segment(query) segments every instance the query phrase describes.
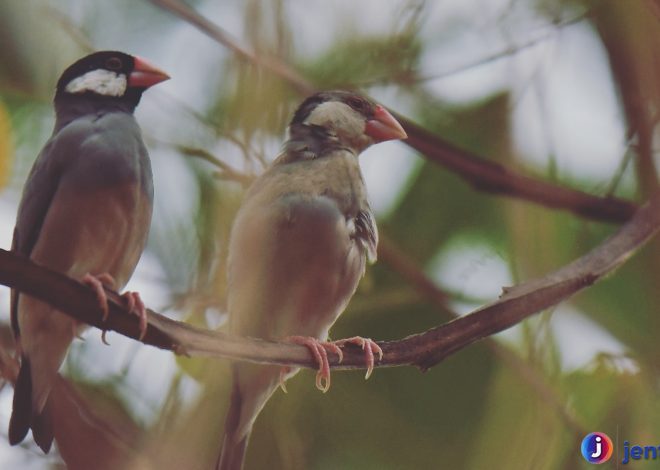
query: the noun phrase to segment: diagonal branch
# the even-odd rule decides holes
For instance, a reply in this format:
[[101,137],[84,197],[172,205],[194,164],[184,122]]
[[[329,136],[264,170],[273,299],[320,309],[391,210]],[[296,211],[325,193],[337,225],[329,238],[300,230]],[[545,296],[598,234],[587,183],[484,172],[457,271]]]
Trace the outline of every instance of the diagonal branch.
[[[443,139],[419,126],[406,117],[396,115],[409,135],[405,143],[418,151],[432,161],[439,164],[456,173],[478,190],[522,199],[552,208],[566,210],[587,218],[609,222],[624,222],[632,216],[636,208],[635,203],[612,197],[600,197],[521,174],[494,162],[486,160],[469,152],[457,148]],[[186,21],[231,51],[239,58],[271,72],[293,86],[299,94],[312,94],[316,87],[282,59],[273,55],[259,54],[242,45],[219,26],[200,14],[182,0],[150,0],[155,4]]]
[[416,149],[430,160],[441,165],[460,176],[478,190],[526,200],[551,208],[567,210],[584,217],[596,220],[621,223],[629,219],[638,207],[634,203],[614,197],[599,197],[577,190],[561,186],[536,178],[520,174],[498,163],[486,160],[467,151],[458,148],[409,120],[397,115],[408,134],[407,144]]
[[194,26],[219,43],[230,50],[240,58],[267,70],[273,73],[292,85],[300,94],[310,94],[314,92],[314,86],[287,64],[273,56],[259,54],[242,45],[228,33],[220,27],[196,11],[184,2],[177,0],[150,0],[155,4],[177,16]]
[[[656,195],[651,201],[638,210],[632,219],[621,227],[616,233],[586,255],[542,278],[509,288],[499,300],[472,313],[430,330],[395,341],[380,342],[384,355],[377,367],[411,365],[426,369],[474,342],[510,327],[535,313],[557,304],[592,284],[621,265],[660,230],[660,195]],[[109,292],[110,315],[104,324],[95,294],[86,286],[62,274],[40,267],[23,257],[0,249],[0,283],[16,289],[47,302],[78,320],[102,329],[109,329],[135,339],[139,338],[139,325],[137,317],[128,313],[116,293]],[[254,362],[309,367],[315,367],[315,362],[305,347],[263,340],[240,338],[191,326],[148,311],[148,331],[143,342],[161,348],[193,356],[221,357]],[[339,365],[337,354],[329,354],[331,367],[344,369],[365,368],[364,356],[360,348],[347,345],[344,351],[344,361]]]

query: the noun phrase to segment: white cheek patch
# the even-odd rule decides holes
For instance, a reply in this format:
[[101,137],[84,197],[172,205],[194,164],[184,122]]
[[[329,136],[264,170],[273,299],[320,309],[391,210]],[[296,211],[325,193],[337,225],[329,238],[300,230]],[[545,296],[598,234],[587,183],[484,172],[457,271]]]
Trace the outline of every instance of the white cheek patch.
[[358,113],[349,106],[341,102],[335,101],[330,101],[320,104],[313,110],[304,123],[325,126],[329,125],[336,130],[341,130],[358,132],[362,132],[364,125],[364,121]]
[[68,83],[65,89],[66,92],[74,94],[87,92],[91,92],[105,96],[123,96],[127,87],[127,79],[125,74],[118,74],[109,70],[97,69],[86,73],[83,75],[74,79]]
[[365,126],[365,119],[362,115],[346,104],[338,101],[329,101],[320,104],[313,110],[304,122],[308,124],[318,125],[329,129],[343,141],[358,148],[362,149],[369,145],[369,137],[364,134]]

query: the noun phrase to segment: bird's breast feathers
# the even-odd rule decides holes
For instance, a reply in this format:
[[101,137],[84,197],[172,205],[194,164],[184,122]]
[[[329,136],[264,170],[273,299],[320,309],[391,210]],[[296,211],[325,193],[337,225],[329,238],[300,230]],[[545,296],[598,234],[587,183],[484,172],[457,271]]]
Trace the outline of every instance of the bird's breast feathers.
[[50,156],[46,154],[45,158],[58,158],[64,161],[62,165],[62,178],[72,175],[76,176],[69,179],[69,183],[92,189],[99,187],[135,182],[150,198],[153,192],[151,170],[147,152],[142,141],[139,128],[133,117],[125,113],[105,113],[98,116],[88,116],[77,119],[63,128],[54,137],[55,143]]
[[44,203],[46,208],[30,256],[52,268],[76,276],[91,272],[107,271],[127,280],[134,267],[149,230],[153,190],[150,164],[135,121],[131,116],[124,113],[108,113],[101,116],[88,116],[74,120],[56,133],[42,154],[26,185],[26,207],[19,211],[19,224],[28,215],[21,212],[29,209],[29,200],[48,197],[36,186],[43,179],[41,173],[46,172],[57,181],[49,201]]
[[344,149],[339,149],[321,158],[291,162],[280,164],[275,164],[254,182],[246,197],[248,201],[263,205],[267,205],[291,194],[297,194],[303,197],[313,197],[324,196],[334,200],[342,213],[348,216],[356,216],[359,211],[368,206],[366,187],[361,174],[357,157],[354,153]]

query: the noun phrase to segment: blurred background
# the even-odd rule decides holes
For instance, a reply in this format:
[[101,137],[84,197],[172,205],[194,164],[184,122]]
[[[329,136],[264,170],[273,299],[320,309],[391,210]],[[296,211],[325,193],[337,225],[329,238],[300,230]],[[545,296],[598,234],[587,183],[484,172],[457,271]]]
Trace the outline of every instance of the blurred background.
[[[188,4],[244,47],[283,60],[316,88],[357,88],[454,145],[533,177],[600,196],[615,196],[642,203],[656,186],[659,140],[656,125],[660,106],[660,4],[654,0],[470,0],[456,1],[188,0]],[[277,392],[257,421],[247,456],[247,469],[589,469],[578,450],[584,434],[597,430],[640,445],[660,445],[660,340],[660,245],[656,240],[603,282],[503,333],[462,350],[423,374],[411,367],[378,369],[366,383],[362,371],[333,373],[333,386],[325,396],[314,388],[314,371],[305,370],[288,383],[288,394]],[[65,67],[91,50],[116,49],[143,56],[170,74],[173,79],[145,93],[136,114],[151,154],[157,203],[148,247],[128,288],[139,291],[148,306],[178,320],[210,328],[220,328],[225,318],[225,263],[228,234],[246,184],[277,155],[292,111],[303,97],[292,83],[239,57],[182,17],[146,0],[5,0],[0,3],[0,247],[9,249],[21,188],[55,121],[50,101],[57,78]],[[589,251],[618,227],[531,203],[481,192],[401,142],[374,146],[360,160],[381,231],[399,253],[447,295],[430,298],[395,264],[382,259],[370,268],[350,306],[331,331],[332,338],[360,335],[380,340],[398,339],[427,329],[497,299],[503,287],[547,274]],[[0,392],[0,469],[64,469],[62,455],[72,468],[208,469],[217,455],[229,390],[228,361],[180,358],[111,333],[103,346],[98,331],[90,331],[72,347],[63,368],[59,412],[71,438],[45,457],[29,438],[19,447],[9,448],[6,438],[13,389],[7,382]],[[9,330],[9,289],[0,288],[0,349],[13,353]],[[654,462],[640,462],[634,468],[653,468]],[[97,459],[94,467],[83,464],[84,458]]]

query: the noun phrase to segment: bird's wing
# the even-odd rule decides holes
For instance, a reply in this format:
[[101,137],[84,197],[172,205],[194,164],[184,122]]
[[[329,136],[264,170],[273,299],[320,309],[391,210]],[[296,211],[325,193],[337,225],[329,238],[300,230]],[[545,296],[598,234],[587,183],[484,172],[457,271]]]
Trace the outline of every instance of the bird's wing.
[[355,219],[355,235],[363,245],[367,254],[367,258],[370,263],[374,263],[377,258],[378,232],[376,224],[371,210],[367,206],[367,208],[359,211],[357,216]]
[[[53,135],[37,158],[26,183],[17,218],[12,245],[12,251],[29,257],[38,243],[50,211],[56,206],[57,194],[64,192],[69,194],[72,184],[83,187],[93,187],[135,177],[137,161],[132,161],[127,165],[122,165],[122,158],[127,158],[126,154],[134,156],[134,152],[124,152],[120,145],[129,146],[148,162],[148,158],[142,145],[136,123],[131,118],[118,125],[115,117],[105,117],[100,119],[91,116],[77,119]],[[17,309],[19,293],[13,290],[11,302],[11,316],[13,332],[18,335]],[[117,133],[127,136],[126,131],[137,131],[135,141],[126,138],[118,139]],[[98,167],[99,171],[89,170],[92,166]],[[150,179],[148,193],[152,192]]]
[[[66,166],[73,157],[73,153],[65,152],[62,145],[58,145],[58,141],[62,137],[58,134],[54,134],[50,139],[35,161],[24,188],[23,195],[17,216],[16,225],[14,230],[11,251],[28,257],[38,239],[44,220],[60,182],[61,177]],[[12,290],[10,307],[12,328],[17,337],[19,333],[18,328],[17,311],[19,294],[17,290]]]
[[[65,152],[59,141],[63,137],[57,132],[50,139],[35,161],[26,183],[18,213],[12,241],[12,251],[29,257],[38,239],[45,219],[59,186],[62,175],[73,156],[74,152]],[[32,425],[36,443],[46,452],[49,451],[53,437],[49,419],[45,416],[32,419],[32,385],[30,361],[24,356],[15,387],[13,410],[9,428],[9,440],[12,445],[21,442]],[[16,339],[20,336],[18,315],[19,291],[11,289],[10,313],[12,329]]]
[[[17,220],[13,246],[14,250],[49,268],[77,277],[87,272],[107,272],[116,278],[120,289],[132,272],[144,245],[151,215],[152,184],[148,158],[135,120],[123,112],[77,118],[53,136],[38,158],[27,181]],[[31,426],[36,443],[46,452],[53,437],[48,426],[40,425],[39,419],[47,419],[43,412],[53,379],[62,362],[72,338],[74,321],[52,314],[54,309],[29,297],[19,300],[19,293],[13,290],[11,311],[13,332],[19,338],[23,357],[19,379],[15,389],[13,413],[10,422],[10,442],[20,443]]]

